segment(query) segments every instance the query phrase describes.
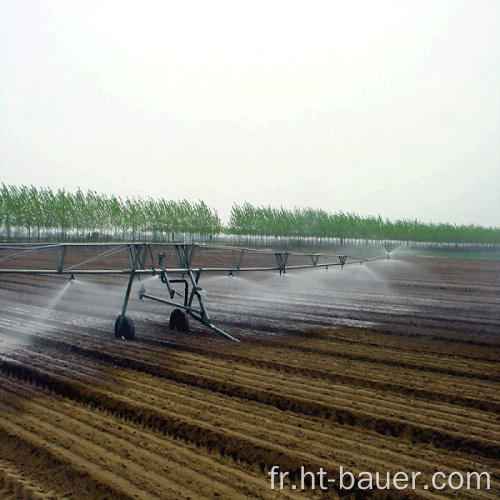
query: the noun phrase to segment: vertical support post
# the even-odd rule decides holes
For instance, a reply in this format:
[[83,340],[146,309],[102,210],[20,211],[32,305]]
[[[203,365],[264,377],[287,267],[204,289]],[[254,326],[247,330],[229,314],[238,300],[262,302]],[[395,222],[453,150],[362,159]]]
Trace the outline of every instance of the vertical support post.
[[148,254],[151,253],[150,247],[151,246],[147,244],[143,244],[142,247],[142,253],[139,262],[139,267],[136,267],[136,269],[145,269],[145,266]]
[[[142,249],[140,245],[135,245],[135,257],[133,254],[132,245],[128,246],[129,257],[132,264],[131,266],[129,278],[125,295],[120,316],[119,323],[120,328],[125,317],[126,312],[133,282],[135,278],[136,272],[137,269],[141,268],[144,261],[144,256],[148,254],[146,254],[147,249],[147,245],[142,245]],[[141,253],[141,249],[143,250]]]
[[135,269],[131,269],[128,282],[126,291],[120,317],[120,325],[125,316],[128,303],[130,296],[132,285],[135,278]]
[[170,298],[172,300],[175,294],[175,291],[171,288],[169,279],[167,273],[167,272],[163,267],[160,276],[161,281],[166,285]]

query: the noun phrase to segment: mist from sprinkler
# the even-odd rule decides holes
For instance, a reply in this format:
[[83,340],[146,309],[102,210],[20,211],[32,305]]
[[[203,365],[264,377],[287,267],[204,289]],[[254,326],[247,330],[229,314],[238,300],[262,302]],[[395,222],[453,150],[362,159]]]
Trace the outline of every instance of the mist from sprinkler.
[[67,281],[51,301],[47,307],[49,310],[53,310],[58,304],[62,299],[68,290],[69,288],[73,283],[70,278],[68,282]]

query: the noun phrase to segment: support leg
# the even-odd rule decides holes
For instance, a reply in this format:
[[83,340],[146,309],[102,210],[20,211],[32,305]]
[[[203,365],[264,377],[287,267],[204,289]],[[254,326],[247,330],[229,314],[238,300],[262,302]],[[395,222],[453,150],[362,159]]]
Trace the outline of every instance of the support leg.
[[126,317],[126,312],[131,291],[132,286],[135,276],[135,269],[131,269],[126,291],[122,307],[121,314],[117,318],[115,322],[115,336],[118,338],[123,338],[127,340],[135,340],[135,327],[133,322],[131,318]]
[[192,308],[192,303],[195,297],[197,298],[199,304],[200,312],[200,318],[190,312],[190,309],[187,309],[188,314],[199,320],[200,322],[220,335],[224,337],[234,341],[239,342],[239,340],[217,327],[211,322],[208,312],[205,307],[203,301],[202,297],[200,293],[202,291],[198,284],[200,277],[201,273],[197,272],[195,277],[192,271],[189,271],[189,275],[191,282],[192,286],[192,290],[189,299],[188,304],[188,308]]

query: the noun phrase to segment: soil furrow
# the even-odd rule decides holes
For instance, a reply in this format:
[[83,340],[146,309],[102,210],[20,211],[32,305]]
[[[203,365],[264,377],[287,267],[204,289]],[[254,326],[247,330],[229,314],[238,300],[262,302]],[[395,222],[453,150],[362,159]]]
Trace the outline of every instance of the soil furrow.
[[[240,354],[219,352],[201,347],[177,346],[170,341],[169,351],[183,351],[228,361],[283,373],[298,375],[305,375],[314,379],[326,380],[338,385],[382,391],[424,400],[446,403],[467,408],[473,408],[494,413],[500,411],[500,403],[497,391],[492,388],[489,395],[487,390],[488,384],[481,388],[483,396],[481,399],[457,394],[471,388],[470,383],[461,382],[460,378],[453,381],[453,386],[447,383],[446,388],[454,388],[454,393],[447,393],[443,391],[433,391],[426,388],[417,388],[413,382],[411,386],[393,383],[394,378],[388,377],[379,381],[374,378],[379,374],[375,372],[370,378],[364,378],[351,374],[330,362],[329,370],[309,367],[306,363],[299,360],[292,364],[288,364],[273,360],[269,361],[258,357],[245,356]],[[73,342],[44,337],[36,337],[37,344],[43,345],[66,348],[74,352],[86,355],[92,355],[96,350],[90,350],[82,345],[83,341]],[[166,355],[155,349],[145,349],[141,346],[140,356],[144,357],[148,352],[150,358],[154,358],[161,362],[161,358]],[[100,352],[109,352],[109,342],[102,342]],[[315,367],[321,367],[321,362],[315,363]],[[132,351],[125,347],[123,351]],[[427,386],[427,380],[421,384]],[[169,362],[167,357],[164,362]],[[477,389],[471,392],[477,393]]]
[[[3,419],[0,422],[0,456],[5,460],[12,456],[17,456],[16,462],[22,467],[24,472],[28,473],[49,488],[57,487],[61,496],[84,499],[93,498],[104,498],[108,497],[119,499],[128,499],[139,493],[133,486],[122,479],[117,477],[116,481],[100,478],[98,474],[92,474],[88,471],[93,468],[84,468],[81,463],[75,463],[74,458],[63,449],[59,447],[50,446],[34,433],[23,429]],[[63,478],[55,486],[50,477]]]
[[[271,384],[269,374],[252,371],[248,373],[229,367],[221,366],[213,361],[201,358],[209,368],[199,366],[198,359],[182,359],[182,366],[194,366],[198,376],[204,377],[203,380],[210,378],[211,384],[229,384],[245,387],[250,379],[254,387],[258,380],[261,389],[278,391],[289,398],[300,397],[308,397],[311,402],[328,405],[350,411],[354,409],[364,412],[369,411],[371,406],[380,405],[379,396],[375,393],[369,392],[365,394],[359,391],[354,391],[349,387],[333,387],[329,385],[319,385],[317,381],[313,382],[307,379],[299,379],[291,384],[298,377],[273,377],[275,387]],[[477,429],[482,428],[482,432],[489,440],[494,439],[497,432],[495,425],[488,423],[492,416],[467,413],[463,411],[454,412],[454,418],[449,418],[453,413],[451,408],[446,409],[442,407],[428,403],[417,405],[415,400],[411,405],[411,416],[407,412],[408,402],[403,400],[389,403],[389,399],[385,396],[384,405],[390,415],[401,414],[404,420],[413,420],[416,425],[419,419],[425,425],[433,424],[439,428],[453,426],[456,430],[460,429],[460,425],[469,430],[472,420],[477,419]],[[179,370],[175,368],[163,368],[155,364],[136,359],[124,358],[117,359],[116,355],[100,353],[92,353],[101,356],[111,356],[108,362],[137,369],[165,377],[179,380]],[[177,366],[180,361],[174,357]],[[173,358],[168,365],[172,366]],[[217,377],[212,377],[217,372]],[[137,363],[143,363],[140,367]]]
[[[281,410],[294,412],[330,420],[342,425],[357,426],[386,435],[404,438],[415,442],[430,443],[447,449],[467,451],[488,458],[500,458],[500,447],[496,442],[461,436],[454,432],[447,432],[424,425],[420,426],[394,419],[382,418],[368,413],[341,408],[297,397],[289,397],[248,386],[237,385],[189,373],[134,361],[117,358],[110,360],[117,365],[154,374],[155,369],[161,369],[163,377],[187,384],[205,388],[227,395],[251,400],[274,406]],[[90,405],[96,399],[102,404],[107,404],[95,393],[93,394],[83,388],[81,384],[56,377],[21,364],[3,360],[0,365],[0,369],[5,373],[49,387],[57,393],[72,399],[86,399]],[[139,413],[136,417],[143,424],[144,417],[148,422],[150,417]],[[125,404],[127,414],[135,415],[134,409]],[[117,414],[123,416],[118,409]]]

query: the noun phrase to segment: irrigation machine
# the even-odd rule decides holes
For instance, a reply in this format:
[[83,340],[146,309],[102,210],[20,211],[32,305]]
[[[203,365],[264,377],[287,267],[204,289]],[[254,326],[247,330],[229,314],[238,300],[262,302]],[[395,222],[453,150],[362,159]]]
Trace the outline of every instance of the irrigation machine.
[[389,251],[382,257],[364,258],[347,255],[332,255],[256,249],[226,246],[185,243],[39,243],[9,244],[0,244],[0,275],[10,274],[29,275],[67,275],[72,282],[76,276],[117,275],[128,276],[123,302],[114,326],[115,337],[130,340],[135,339],[135,326],[132,318],[126,315],[134,280],[147,276],[158,276],[165,288],[165,297],[148,294],[143,280],[138,292],[139,299],[158,302],[173,308],[169,320],[170,329],[185,332],[189,332],[189,317],[199,322],[206,327],[229,340],[238,341],[235,337],[213,324],[204,303],[205,291],[200,285],[201,275],[207,273],[224,273],[230,278],[239,273],[275,271],[282,275],[290,270],[351,265],[389,257]]

